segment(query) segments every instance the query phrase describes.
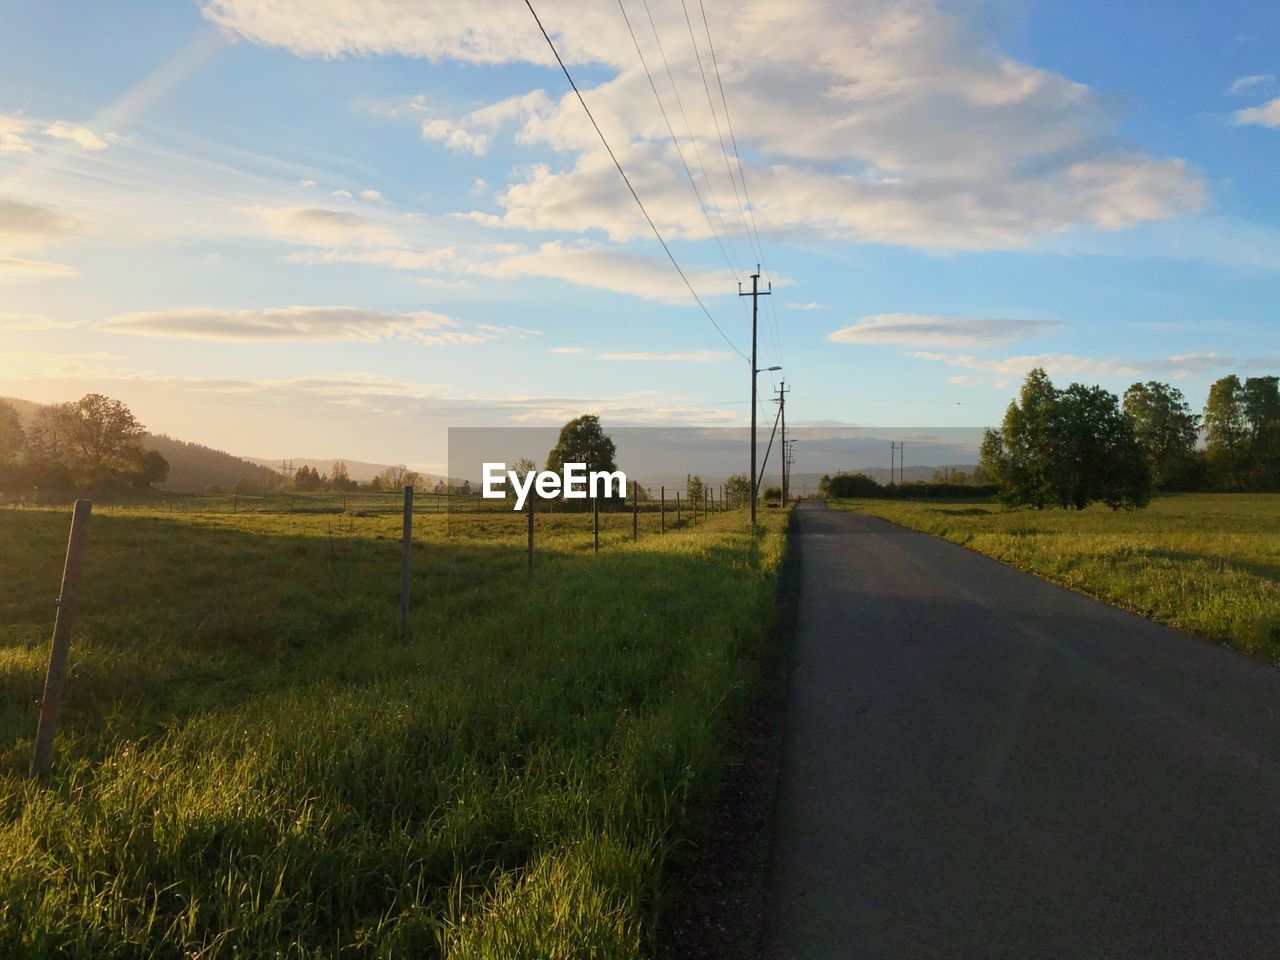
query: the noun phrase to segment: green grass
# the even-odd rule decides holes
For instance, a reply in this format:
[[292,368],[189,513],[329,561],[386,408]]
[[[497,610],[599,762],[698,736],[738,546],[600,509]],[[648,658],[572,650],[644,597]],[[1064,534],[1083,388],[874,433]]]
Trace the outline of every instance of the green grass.
[[877,516],[948,539],[1086,593],[1231,646],[1280,666],[1280,494],[1232,495],[1192,494],[1157,497],[1145,511],[1115,512],[1099,505],[1080,512],[1053,510],[1006,510],[989,503],[948,503],[881,500],[833,501],[832,506]]
[[656,517],[642,517],[648,533],[632,545],[629,516],[607,516],[602,554],[591,550],[590,515],[538,517],[538,568],[526,576],[522,516],[416,517],[411,641],[397,640],[399,518],[393,515],[171,513],[163,509],[100,511],[93,523],[54,775],[41,785],[26,777],[68,522],[67,510],[0,510],[0,957],[636,957],[651,949],[667,869],[694,828],[698,806],[723,776],[723,743],[747,695],[771,618],[785,516],[766,513],[764,534],[748,537],[743,513],[726,514],[658,538]]

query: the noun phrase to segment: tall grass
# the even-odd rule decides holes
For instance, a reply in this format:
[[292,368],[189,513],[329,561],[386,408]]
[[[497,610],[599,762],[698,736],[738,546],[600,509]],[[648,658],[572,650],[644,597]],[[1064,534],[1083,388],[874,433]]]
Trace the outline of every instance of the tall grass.
[[1231,646],[1280,666],[1280,494],[1234,495],[1188,494],[1157,497],[1145,511],[1115,512],[1099,505],[1080,512],[1056,510],[1004,510],[991,504],[963,503],[941,504],[880,500],[841,501],[832,505],[880,517],[954,541],[1060,583]]
[[412,640],[397,641],[398,518],[127,512],[95,517],[57,764],[47,784],[32,783],[26,774],[67,515],[56,511],[0,511],[0,902],[0,955],[40,957],[636,957],[648,951],[663,898],[663,868],[698,804],[718,782],[725,731],[745,698],[771,615],[777,567],[783,550],[782,517],[766,516],[767,531],[751,538],[740,512],[630,544],[630,522],[610,519],[603,553],[592,556],[589,517],[538,517],[539,561],[532,579],[525,575],[521,518],[493,516],[462,526],[420,516],[414,554]]

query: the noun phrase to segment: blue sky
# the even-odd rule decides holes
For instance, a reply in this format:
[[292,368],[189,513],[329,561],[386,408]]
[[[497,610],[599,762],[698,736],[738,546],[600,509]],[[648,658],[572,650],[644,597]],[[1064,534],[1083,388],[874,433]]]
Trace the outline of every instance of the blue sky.
[[[744,424],[747,367],[688,298],[564,82],[523,3],[387,2],[376,10],[355,0],[210,0],[204,3],[9,4],[0,44],[0,393],[54,401],[94,389],[126,399],[149,427],[247,454],[348,457],[441,466],[445,427],[552,423],[589,410],[614,423]],[[1174,381],[1198,408],[1214,378],[1280,368],[1280,164],[1280,8],[1258,2],[1137,4],[884,0],[706,3],[705,11],[669,0],[623,3],[677,137],[673,144],[616,0],[536,4],[647,207],[734,348],[748,349],[746,302],[735,295],[762,248],[775,289],[761,316],[761,366],[783,365],[795,422],[917,427],[994,423],[1028,367],[1041,362],[1057,380],[1098,382],[1118,392],[1138,378]],[[710,31],[726,91],[722,101],[705,39]],[[710,208],[706,217],[680,163],[682,155]],[[731,121],[742,163],[720,148]]]

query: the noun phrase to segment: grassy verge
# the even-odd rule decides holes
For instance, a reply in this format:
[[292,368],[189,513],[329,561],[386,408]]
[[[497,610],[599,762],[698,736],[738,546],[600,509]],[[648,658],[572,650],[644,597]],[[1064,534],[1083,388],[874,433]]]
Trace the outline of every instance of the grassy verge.
[[696,527],[629,544],[630,524],[610,518],[601,556],[592,556],[588,516],[538,517],[539,560],[532,580],[525,575],[521,517],[493,517],[468,525],[420,516],[414,560],[412,641],[397,641],[398,518],[112,512],[94,519],[57,767],[47,786],[25,777],[67,521],[64,511],[0,511],[0,819],[0,955],[37,957],[635,957],[652,947],[667,855],[723,773],[723,737],[748,698],[760,645],[768,630],[784,542],[782,517],[766,516],[766,532],[749,538],[742,514],[716,516]]
[[863,500],[832,502],[832,506],[869,514],[946,538],[1052,580],[1233,647],[1280,666],[1280,494],[1234,495],[1195,494],[1158,497],[1147,510],[1117,513],[1098,506],[1081,512],[1008,510],[989,504]]

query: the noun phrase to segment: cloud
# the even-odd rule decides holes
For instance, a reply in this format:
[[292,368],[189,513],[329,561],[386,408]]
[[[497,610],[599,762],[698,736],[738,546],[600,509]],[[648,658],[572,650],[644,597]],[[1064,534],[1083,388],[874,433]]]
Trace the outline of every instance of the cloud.
[[[1084,227],[1114,230],[1197,211],[1205,202],[1205,185],[1183,161],[1151,156],[1124,146],[1114,101],[1059,74],[1014,61],[955,6],[935,0],[796,0],[789,2],[708,0],[708,18],[716,27],[716,54],[743,155],[756,224],[767,233],[795,232],[940,250],[1017,249],[1049,234]],[[310,56],[395,54],[487,64],[530,63],[555,66],[522,5],[460,5],[444,0],[387,0],[374,6],[350,0],[204,0],[205,17],[251,40]],[[620,192],[617,173],[571,93],[553,99],[537,89],[454,118],[429,118],[422,133],[473,155],[487,151],[504,124],[515,124],[515,142],[553,150],[558,162],[528,166],[496,197],[501,213],[474,212],[476,222],[527,230],[601,231],[618,241],[644,236],[649,226]],[[712,232],[693,197],[620,13],[606,5],[565,5],[541,11],[568,64],[597,64],[599,79],[583,93],[659,228],[669,237],[708,238]],[[678,89],[699,90],[708,51],[696,58],[680,9],[664,7],[653,12]],[[680,134],[685,156],[717,157],[723,118],[695,95],[684,101],[689,130]],[[731,172],[702,164],[712,221],[724,220],[730,233],[746,232],[737,194],[744,184]],[[635,19],[639,40],[656,63],[659,53],[646,21]],[[675,102],[663,83],[668,111]]]
[[28,122],[17,117],[0,115],[0,155],[18,153],[33,153],[33,146],[23,135],[30,126]]
[[331,196],[342,199],[351,199],[353,196],[350,191],[343,189],[338,189],[331,192]]
[[[545,243],[535,250],[487,260],[472,256],[460,263],[459,269],[495,278],[544,277],[680,305],[693,303],[692,297],[674,274],[668,260],[662,257],[639,255],[593,245],[569,246],[558,240]],[[684,271],[694,288],[704,294],[731,289],[732,278],[727,271],[702,269],[685,265]]]
[[383,196],[380,191],[371,188],[363,190],[360,194],[361,198],[372,201],[382,200]]
[[1256,74],[1238,78],[1230,85],[1229,92],[1233,95],[1238,95],[1261,84],[1265,84],[1274,82],[1275,78],[1273,74]]
[[830,342],[869,344],[893,344],[919,346],[979,347],[1037,334],[1061,326],[1056,321],[1004,318],[966,318],[904,313],[889,313],[863,317],[851,325],[829,333],[826,338]]
[[586,353],[586,349],[581,347],[567,346],[550,348],[548,352],[567,355],[576,355]]
[[256,205],[242,209],[256,218],[272,235],[317,246],[343,246],[389,244],[396,240],[392,231],[374,224],[365,218],[351,212],[309,207],[277,207]]
[[285,259],[291,262],[328,264],[337,262],[358,263],[405,270],[444,270],[458,258],[455,249],[451,247],[417,250],[393,247],[380,249],[353,251],[349,250],[335,250],[289,254]]
[[473,133],[450,121],[443,119],[433,119],[422,122],[421,132],[424,139],[441,142],[451,150],[470,153],[476,156],[483,156],[486,152],[489,139],[487,135]]
[[58,321],[43,315],[26,313],[0,313],[0,332],[6,332],[10,333],[44,331],[56,329],[71,329],[80,325],[72,322]]
[[733,358],[731,354],[725,352],[704,350],[704,351],[661,353],[645,352],[600,353],[597,358],[605,361],[628,362],[680,362],[709,363],[722,362]]
[[0,251],[9,251],[33,248],[77,230],[78,222],[49,208],[0,197]]
[[422,311],[396,314],[343,306],[310,307],[293,306],[285,308],[224,310],[213,308],[191,308],[142,312],[113,316],[98,324],[98,328],[108,332],[152,337],[212,341],[242,342],[297,341],[372,342],[395,339],[416,341],[426,345],[477,343],[508,334],[512,328],[487,327],[465,328],[456,320],[442,314]]
[[815,311],[828,309],[828,305],[815,302],[808,302],[806,303],[788,303],[786,306],[787,309],[795,311]]
[[55,138],[71,141],[84,150],[95,152],[107,149],[108,144],[88,128],[68,123],[64,121],[57,121],[46,129],[46,134]]
[[317,185],[317,181],[308,178],[306,179],[302,179],[299,181],[299,185],[305,188],[313,188]]
[[1035,367],[1042,367],[1051,375],[1076,376],[1086,375],[1107,378],[1127,378],[1163,374],[1178,379],[1194,374],[1229,368],[1240,363],[1236,358],[1211,352],[1170,356],[1151,360],[1102,359],[1068,354],[1043,353],[994,359],[927,351],[915,351],[906,354],[914,358],[1001,376],[1020,378]]
[[79,271],[71,266],[56,263],[11,257],[0,255],[0,277],[39,278],[73,277],[79,275]]
[[1280,127],[1280,96],[1260,106],[1248,108],[1235,112],[1233,116],[1237,125],[1256,125],[1268,127]]

